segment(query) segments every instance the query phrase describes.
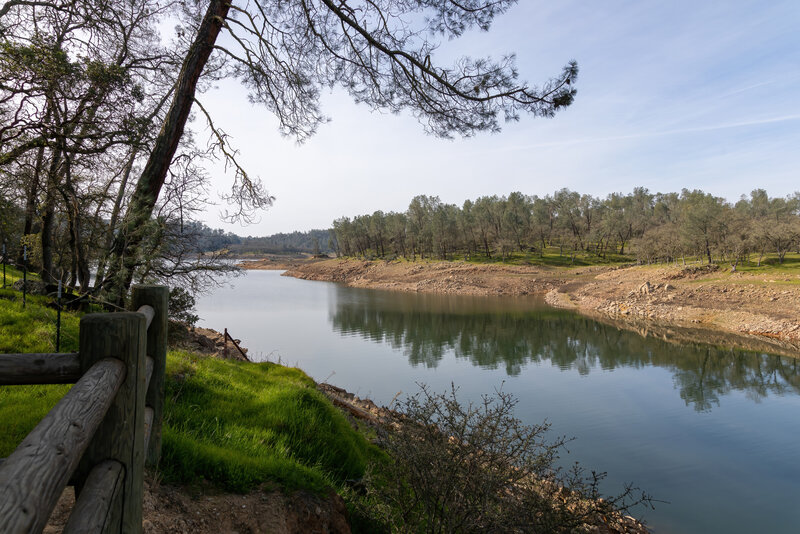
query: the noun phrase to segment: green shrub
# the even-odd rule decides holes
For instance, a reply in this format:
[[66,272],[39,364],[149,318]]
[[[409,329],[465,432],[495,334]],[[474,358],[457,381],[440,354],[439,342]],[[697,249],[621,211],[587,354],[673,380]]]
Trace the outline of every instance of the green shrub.
[[181,287],[170,288],[168,306],[168,315],[170,319],[182,322],[190,326],[195,326],[200,317],[195,313],[196,300],[193,294]]

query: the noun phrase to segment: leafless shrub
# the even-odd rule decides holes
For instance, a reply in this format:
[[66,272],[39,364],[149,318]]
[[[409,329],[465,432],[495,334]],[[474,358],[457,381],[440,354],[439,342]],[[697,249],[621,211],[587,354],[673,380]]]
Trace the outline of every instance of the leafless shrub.
[[597,485],[605,474],[586,472],[576,464],[566,471],[555,465],[568,439],[546,437],[550,424],[526,425],[512,415],[517,399],[501,390],[483,398],[481,403],[463,405],[458,401],[456,387],[445,393],[434,393],[422,385],[421,392],[402,401],[398,407],[399,423],[379,431],[379,442],[390,457],[390,461],[371,466],[366,479],[366,494],[360,501],[359,512],[393,532],[457,533],[486,532],[520,533],[527,532],[550,533],[581,532],[620,514],[637,504],[652,504],[649,496],[629,486],[617,497],[602,499]]

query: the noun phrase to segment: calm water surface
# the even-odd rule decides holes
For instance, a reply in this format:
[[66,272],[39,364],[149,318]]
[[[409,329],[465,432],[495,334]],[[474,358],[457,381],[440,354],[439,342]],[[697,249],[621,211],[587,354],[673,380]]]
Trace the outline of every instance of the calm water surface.
[[226,328],[250,349],[251,358],[299,366],[318,381],[327,381],[385,405],[399,392],[414,393],[421,382],[440,392],[455,382],[464,399],[475,399],[501,386],[518,397],[517,415],[528,423],[551,422],[553,435],[574,436],[567,462],[579,461],[587,468],[609,472],[604,491],[614,493],[630,480],[670,504],[658,504],[655,511],[637,510],[657,533],[800,533],[800,360],[696,345],[677,345],[623,331],[568,312],[552,309],[536,298],[492,298],[410,294],[357,289],[278,276],[276,271],[252,271],[197,302],[202,325],[220,330]]

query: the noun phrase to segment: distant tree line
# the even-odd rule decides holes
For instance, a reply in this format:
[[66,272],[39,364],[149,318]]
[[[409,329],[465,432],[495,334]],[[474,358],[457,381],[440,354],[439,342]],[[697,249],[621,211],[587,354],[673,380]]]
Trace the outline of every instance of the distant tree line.
[[305,232],[278,233],[265,237],[240,237],[238,243],[229,245],[228,249],[232,252],[238,254],[297,253],[321,254],[334,251],[329,244],[329,230],[312,230]]
[[195,251],[199,253],[218,252],[226,252],[236,254],[266,254],[299,253],[321,254],[334,251],[330,245],[330,231],[317,229],[304,232],[278,233],[267,236],[248,236],[244,237],[221,229],[213,229],[199,222],[193,222],[189,227],[198,235],[194,243]]
[[718,260],[731,262],[734,270],[739,261],[755,253],[760,263],[766,254],[775,253],[782,264],[786,253],[800,247],[800,192],[784,197],[770,197],[764,189],[757,189],[734,204],[699,190],[684,189],[679,193],[651,193],[645,188],[635,188],[630,194],[612,193],[603,199],[565,189],[543,197],[514,192],[506,196],[487,196],[465,201],[461,207],[441,202],[438,197],[421,195],[413,198],[406,212],[375,212],[370,215],[337,218],[333,223],[333,247],[342,256],[452,259],[457,256],[506,259],[515,252],[543,255],[546,249],[555,247],[562,254],[588,253],[604,259],[610,254],[632,255],[641,263],[685,261],[689,258],[701,258],[709,263]]

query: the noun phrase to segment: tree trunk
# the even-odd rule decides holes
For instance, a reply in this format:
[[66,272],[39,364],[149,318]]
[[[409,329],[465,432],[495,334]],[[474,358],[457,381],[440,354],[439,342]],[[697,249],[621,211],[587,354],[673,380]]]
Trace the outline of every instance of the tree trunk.
[[[44,147],[40,147],[37,152],[36,162],[33,176],[30,184],[30,188],[26,191],[26,205],[23,232],[23,236],[28,235],[33,233],[34,221],[36,218],[36,207],[40,184],[42,168],[44,164]],[[21,264],[23,260],[23,252],[21,244],[19,248],[17,263]]]
[[[76,234],[75,224],[75,220],[72,213],[68,213],[68,230],[69,234],[70,258],[69,278],[67,284],[71,288],[77,287],[78,277],[78,258]],[[58,277],[62,279],[64,277]]]
[[197,83],[212,52],[217,38],[229,11],[230,3],[220,0],[211,0],[209,6],[183,64],[173,99],[144,169],[135,189],[120,232],[113,245],[111,266],[116,271],[109,288],[109,298],[122,306],[127,291],[132,281],[137,262],[140,244],[144,236],[138,230],[144,226],[151,216],[186,124],[195,96]]
[[96,275],[95,288],[99,288],[102,284],[104,279],[106,266],[111,261],[112,247],[114,239],[114,235],[118,221],[122,203],[127,185],[138,151],[138,149],[134,149],[125,167],[111,216],[107,232],[103,249],[105,252],[103,256],[99,261]]
[[45,284],[52,285],[56,280],[53,269],[53,238],[55,215],[55,197],[57,185],[57,176],[62,154],[61,149],[56,149],[51,156],[51,160],[48,171],[42,220],[41,243],[41,247],[42,261],[40,273],[42,280]]

